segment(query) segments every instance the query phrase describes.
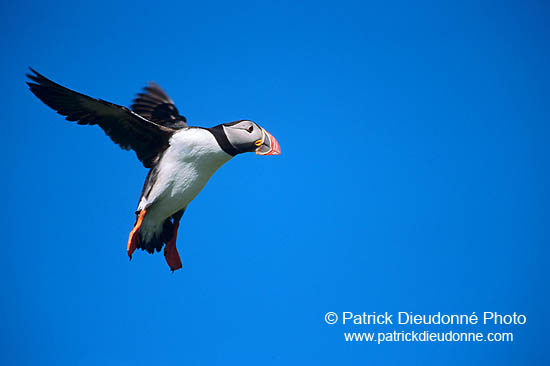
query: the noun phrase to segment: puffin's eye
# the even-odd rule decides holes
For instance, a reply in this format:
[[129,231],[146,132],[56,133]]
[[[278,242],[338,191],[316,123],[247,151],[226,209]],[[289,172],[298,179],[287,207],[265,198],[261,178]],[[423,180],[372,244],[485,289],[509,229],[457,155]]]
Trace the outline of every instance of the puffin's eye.
[[246,130],[250,133],[254,132],[253,131],[253,126],[252,125]]

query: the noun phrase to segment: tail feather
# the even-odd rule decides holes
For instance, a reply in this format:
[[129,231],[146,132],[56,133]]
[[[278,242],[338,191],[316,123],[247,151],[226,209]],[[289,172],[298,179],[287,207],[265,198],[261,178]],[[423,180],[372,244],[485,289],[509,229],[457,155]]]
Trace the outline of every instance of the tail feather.
[[[140,239],[137,245],[137,249],[140,249],[146,251],[152,255],[155,251],[160,252],[164,246],[174,236],[175,222],[180,220],[183,210],[164,220],[160,228],[158,228],[152,233],[143,231],[149,229],[146,225],[142,225],[138,233]],[[135,214],[139,217],[139,211]]]
[[140,249],[146,251],[152,255],[155,251],[160,252],[165,244],[169,241],[173,234],[174,225],[171,218],[169,218],[164,221],[162,225],[162,229],[156,232],[151,235],[144,235],[141,229],[138,233],[140,237],[139,243],[137,245],[137,249]]

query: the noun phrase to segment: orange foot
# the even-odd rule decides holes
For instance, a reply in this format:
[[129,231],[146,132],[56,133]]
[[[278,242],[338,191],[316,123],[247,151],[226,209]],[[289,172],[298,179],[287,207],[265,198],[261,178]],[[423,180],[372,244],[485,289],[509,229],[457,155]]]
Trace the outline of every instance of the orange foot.
[[164,249],[164,254],[166,261],[170,268],[172,272],[181,268],[182,268],[182,263],[178,252],[176,246],[177,235],[177,231],[179,226],[179,222],[174,222],[174,233],[171,239],[169,240]]
[[140,240],[138,232],[140,228],[146,213],[146,209],[142,209],[140,213],[137,221],[129,236],[127,250],[128,255],[131,261],[132,255],[137,248],[137,244],[138,245]]

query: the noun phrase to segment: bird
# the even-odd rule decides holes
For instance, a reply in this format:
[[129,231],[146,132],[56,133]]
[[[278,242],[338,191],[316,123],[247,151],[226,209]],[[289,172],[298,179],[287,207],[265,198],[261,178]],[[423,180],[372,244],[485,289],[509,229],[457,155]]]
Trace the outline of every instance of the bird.
[[137,248],[151,253],[160,252],[164,246],[164,257],[172,273],[183,267],[176,245],[179,223],[187,207],[200,192],[215,172],[223,165],[239,154],[250,152],[265,156],[281,154],[280,144],[272,135],[255,122],[248,120],[239,120],[210,127],[189,126],[185,117],[180,114],[173,101],[157,83],[149,82],[137,95],[130,108],[85,95],[67,88],[45,77],[30,67],[27,84],[35,96],[67,120],[83,125],[98,125],[113,142],[125,150],[133,150],[145,168],[149,169],[138,201],[135,224],[130,232],[127,244],[127,255],[131,259]]

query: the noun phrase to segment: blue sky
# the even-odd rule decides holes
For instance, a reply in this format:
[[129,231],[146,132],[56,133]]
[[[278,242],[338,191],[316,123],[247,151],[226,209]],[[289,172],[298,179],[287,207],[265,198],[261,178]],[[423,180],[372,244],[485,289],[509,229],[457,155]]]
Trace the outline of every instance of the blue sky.
[[[300,365],[368,364],[379,365],[547,364],[548,294],[549,194],[549,8],[541,2],[286,2],[51,2],[2,2],[0,29],[3,114],[2,145],[3,236],[0,356],[4,365],[48,364],[87,365],[207,364]],[[139,252],[128,263],[126,241],[135,219],[133,214],[146,172],[132,152],[121,151],[97,128],[69,124],[33,97],[23,81],[28,66],[75,90],[126,106],[148,80],[155,80],[167,90],[192,125],[209,126],[240,119],[256,120],[279,140],[284,154],[278,157],[239,156],[220,169],[184,215],[177,240],[184,268],[171,275],[162,256]],[[370,327],[329,326],[322,320],[327,311],[447,313],[497,312],[527,314],[526,326],[482,328],[515,332],[514,343],[345,343],[343,331],[370,331]]]

